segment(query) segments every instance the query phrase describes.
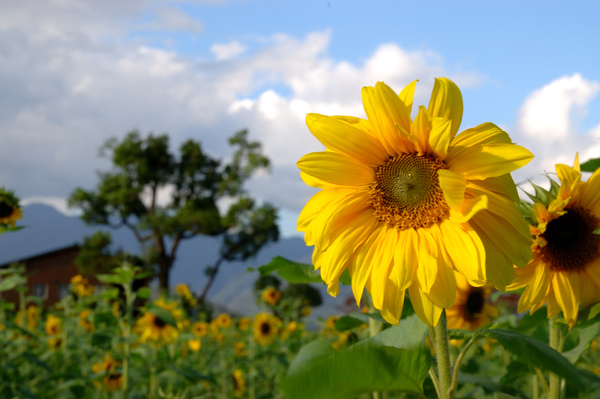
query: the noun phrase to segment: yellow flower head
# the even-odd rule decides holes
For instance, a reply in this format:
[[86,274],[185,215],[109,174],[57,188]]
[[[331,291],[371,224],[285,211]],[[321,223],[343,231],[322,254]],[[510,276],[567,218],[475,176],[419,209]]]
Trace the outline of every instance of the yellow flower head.
[[90,318],[91,313],[92,313],[91,309],[85,309],[80,313],[79,318],[79,322],[80,326],[90,333],[94,331],[94,326],[93,322]]
[[245,342],[237,341],[236,340],[233,344],[236,358],[237,357],[242,357],[247,355],[246,346]]
[[197,322],[192,325],[192,333],[198,337],[203,337],[207,335],[208,331],[208,323],[204,322]]
[[279,331],[279,327],[281,324],[281,320],[275,316],[263,312],[256,315],[255,319],[254,328],[254,337],[256,341],[261,345],[265,345],[271,343],[276,336]]
[[493,287],[489,283],[481,287],[476,287],[470,286],[465,278],[458,273],[455,273],[455,279],[457,288],[456,293],[456,299],[452,307],[447,310],[447,320],[448,328],[453,329],[464,329],[473,331],[489,323],[499,315],[498,309],[490,304],[488,299]]
[[116,367],[120,365],[119,361],[118,363],[114,358],[113,359],[110,353],[108,353],[104,356],[103,361],[96,363],[92,365],[92,370],[94,373],[98,373],[114,371]]
[[146,312],[141,318],[137,320],[134,331],[140,335],[140,342],[149,342],[161,345],[166,345],[176,340],[178,336],[178,329],[166,323],[160,318],[154,314]]
[[305,306],[301,308],[301,315],[306,317],[311,315],[310,314],[312,313],[312,310],[310,306]]
[[252,325],[253,322],[251,318],[247,317],[241,317],[238,322],[238,329],[241,331],[245,331],[249,329]]
[[547,206],[541,203],[533,204],[537,224],[530,227],[533,240],[532,248],[533,256],[525,268],[515,268],[515,280],[507,289],[526,287],[519,300],[518,311],[523,312],[530,309],[531,314],[547,303],[548,318],[557,315],[561,310],[570,327],[576,323],[580,304],[585,308],[600,300],[600,235],[595,232],[600,226],[600,168],[586,182],[581,180],[581,173],[578,156],[576,156],[573,168],[563,164],[556,164],[556,171],[561,183],[555,199],[551,200]]
[[47,317],[46,321],[45,330],[48,335],[56,335],[62,333],[62,320],[59,318],[51,314],[50,313]]
[[273,287],[269,287],[262,291],[262,300],[269,304],[269,305],[274,306],[278,303],[281,297],[281,293],[280,291]]
[[187,284],[178,284],[176,287],[176,293],[181,296],[186,296],[191,295],[191,293]]
[[242,397],[246,390],[246,387],[243,373],[240,369],[236,369],[232,374],[233,385],[234,387],[234,391],[237,397]]
[[220,314],[217,318],[213,320],[214,325],[220,328],[227,328],[231,326],[232,322],[231,318],[228,314],[224,313],[225,314]]
[[78,297],[84,297],[91,296],[96,288],[88,282],[90,281],[81,275],[77,275],[71,278],[72,289]]
[[54,350],[58,349],[62,346],[63,342],[62,337],[53,336],[48,340],[48,344],[50,348]]
[[201,340],[197,339],[192,339],[188,341],[188,347],[193,351],[199,351],[201,348]]
[[20,207],[18,198],[14,194],[14,193],[3,188],[0,188],[0,225],[7,225],[11,227],[15,227],[15,222],[22,218],[22,212]]
[[314,245],[313,262],[334,297],[339,291],[339,279],[344,270],[349,269],[355,299],[359,304],[365,288],[371,293],[374,305],[388,322],[397,324],[401,315],[406,290],[419,317],[429,325],[436,325],[443,308],[451,308],[455,298],[454,269],[465,276],[472,286],[481,286],[489,281],[502,290],[513,278],[513,264],[524,266],[531,256],[528,228],[516,204],[519,194],[509,173],[529,162],[533,156],[528,150],[512,143],[507,133],[491,123],[485,123],[458,134],[463,109],[462,96],[457,86],[445,77],[435,80],[429,107],[420,106],[415,120],[410,117],[416,81],[410,84],[398,95],[382,81],[361,91],[367,119],[345,116],[307,115],[306,122],[311,132],[326,147],[326,151],[307,154],[298,161],[302,179],[310,186],[322,189],[309,200],[298,218],[298,230],[304,232],[307,245]]

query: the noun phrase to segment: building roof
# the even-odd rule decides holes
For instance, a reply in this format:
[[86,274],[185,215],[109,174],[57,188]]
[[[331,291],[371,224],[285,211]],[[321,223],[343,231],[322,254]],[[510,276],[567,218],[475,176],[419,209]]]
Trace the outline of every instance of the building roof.
[[0,265],[0,268],[5,268],[15,263],[25,263],[37,260],[48,257],[54,255],[58,255],[80,249],[80,244],[74,244],[69,246],[60,248],[42,253],[27,257],[13,260]]

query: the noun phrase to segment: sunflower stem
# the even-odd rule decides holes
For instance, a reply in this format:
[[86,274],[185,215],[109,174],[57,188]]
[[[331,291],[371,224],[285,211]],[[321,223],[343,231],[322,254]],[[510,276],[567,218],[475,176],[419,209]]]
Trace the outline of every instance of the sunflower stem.
[[[555,322],[557,317],[553,317],[549,319],[550,339],[550,347],[551,347],[559,352],[562,352],[561,341],[562,343],[561,335],[561,331],[559,326]],[[560,399],[560,380],[559,376],[553,373],[550,373],[549,380],[549,399]]]
[[461,363],[464,357],[468,351],[477,341],[483,337],[475,333],[463,348],[458,356],[454,365],[454,369],[452,377],[451,387],[450,388],[451,392],[456,392],[458,384],[458,374]]
[[541,384],[545,394],[547,398],[550,398],[549,388],[545,378],[543,374],[539,368],[535,368],[536,373]]
[[455,392],[452,388],[452,370],[450,362],[448,334],[445,309],[443,309],[437,325],[433,328],[434,334],[432,341],[434,342],[437,362],[440,393],[440,399],[453,399]]
[[438,380],[434,370],[432,366],[429,370],[429,375],[431,379],[435,389],[436,393],[439,399],[441,396],[440,389]]

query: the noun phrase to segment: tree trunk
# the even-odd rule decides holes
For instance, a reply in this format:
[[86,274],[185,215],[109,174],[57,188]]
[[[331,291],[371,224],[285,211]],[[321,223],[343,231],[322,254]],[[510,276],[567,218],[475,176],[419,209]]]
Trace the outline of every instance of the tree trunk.
[[159,284],[161,293],[164,292],[168,293],[169,289],[169,281],[171,264],[165,259],[159,259]]

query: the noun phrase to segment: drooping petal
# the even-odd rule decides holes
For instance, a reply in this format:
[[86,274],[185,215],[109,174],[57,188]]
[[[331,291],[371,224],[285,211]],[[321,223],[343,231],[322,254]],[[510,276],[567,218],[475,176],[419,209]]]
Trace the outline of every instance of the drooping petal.
[[297,230],[305,232],[305,237],[306,245],[310,246],[315,244],[316,238],[322,234],[323,228],[329,219],[333,216],[338,204],[344,201],[356,192],[356,190],[340,188],[338,189],[324,190],[314,195],[302,211],[298,219]]
[[304,183],[308,185],[309,186],[317,188],[326,189],[337,188],[341,186],[334,184],[319,179],[315,177],[309,175],[304,172],[300,171],[300,176]]
[[405,290],[400,290],[390,281],[386,279],[385,295],[383,305],[380,311],[383,318],[389,323],[393,325],[397,325],[401,317],[404,303],[405,295]]
[[408,289],[411,303],[415,311],[421,320],[431,327],[437,325],[443,309],[433,303],[429,297],[419,289],[420,283],[416,280]]
[[372,259],[375,249],[384,226],[383,224],[378,224],[369,237],[364,240],[362,245],[356,250],[353,259],[349,266],[351,277],[352,290],[358,306],[360,306],[360,304],[366,283],[371,274],[372,268],[378,266],[373,264]]
[[438,267],[437,250],[438,252],[437,244],[429,232],[425,229],[417,229],[419,256],[419,262],[416,275],[420,284],[419,287],[425,294],[429,293],[437,277]]
[[524,312],[535,304],[541,301],[547,294],[550,288],[553,273],[547,269],[543,263],[538,263],[537,267],[535,267],[531,280],[522,294],[518,304],[518,312],[520,313]]
[[431,289],[427,295],[437,306],[444,308],[450,308],[455,301],[456,293],[456,284],[452,267],[452,262],[446,250],[442,245],[443,240],[439,225],[435,224],[428,228],[439,247],[438,248],[438,255],[437,274],[436,279]]
[[386,288],[389,275],[398,238],[398,233],[396,229],[385,226],[380,235],[378,242],[372,256],[372,260],[373,266],[371,270],[371,285],[372,287],[371,294],[374,306],[381,310],[387,293]]
[[378,82],[375,87],[363,87],[362,92],[363,105],[369,121],[373,125],[372,133],[380,138],[381,142],[389,155],[393,156],[406,151],[403,141],[398,133],[397,124],[401,126],[410,125],[410,116],[407,112],[406,106],[402,103],[397,95],[393,92],[391,88],[382,82]]
[[460,211],[462,207],[467,182],[463,175],[446,169],[440,169],[438,172],[440,188],[442,189],[446,202],[451,209]]
[[318,140],[328,148],[357,160],[367,165],[374,167],[382,163],[388,156],[384,148],[378,140],[374,139],[372,135],[367,134],[362,130],[339,119],[317,114],[308,114],[306,118],[306,122],[309,129]]
[[463,173],[467,179],[482,180],[492,177],[500,176],[513,171],[527,164],[533,158],[533,154],[523,147],[512,144],[489,144],[487,145],[476,145],[469,147],[456,156],[446,158],[447,162],[451,170],[459,173]]
[[523,287],[527,285],[531,279],[540,260],[540,256],[534,254],[532,259],[525,267],[517,268],[519,267],[514,268],[514,277],[510,284],[506,285],[505,289],[509,291],[515,290]]
[[449,220],[454,223],[460,224],[465,223],[472,219],[477,213],[487,208],[488,204],[488,197],[485,195],[481,195],[477,196],[467,197],[464,200],[460,209],[450,209],[450,216]]
[[555,272],[553,275],[552,284],[557,301],[560,307],[563,311],[563,314],[570,327],[576,323],[579,305],[579,299],[576,292],[574,290],[568,277],[568,273],[560,272]]
[[463,102],[461,93],[458,87],[453,82],[446,78],[436,78],[433,89],[428,108],[428,110],[432,118],[440,117],[451,121],[452,125],[450,133],[452,138],[456,135],[460,127],[463,111]]
[[445,221],[440,224],[441,235],[442,234],[447,252],[456,270],[465,276],[471,286],[483,286],[486,282],[485,262],[486,258],[485,249],[479,237],[468,224],[458,225],[449,221]]
[[366,186],[372,183],[375,177],[374,170],[360,162],[341,154],[333,152],[317,152],[311,153],[304,156],[297,162],[297,166],[304,172],[309,175],[329,183],[347,186]]
[[407,229],[399,232],[399,238],[394,257],[394,263],[389,277],[399,290],[405,290],[413,283],[413,279],[419,260],[420,253],[417,246],[418,242],[417,234],[414,229]]

